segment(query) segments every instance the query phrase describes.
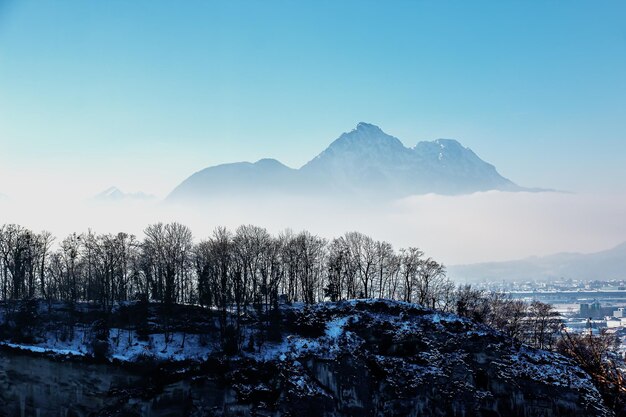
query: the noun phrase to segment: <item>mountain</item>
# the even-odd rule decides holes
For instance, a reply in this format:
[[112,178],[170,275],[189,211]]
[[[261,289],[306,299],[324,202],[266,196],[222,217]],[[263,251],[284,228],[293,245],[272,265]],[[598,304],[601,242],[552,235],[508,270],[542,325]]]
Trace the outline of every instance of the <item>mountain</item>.
[[564,278],[579,279],[626,279],[626,242],[608,250],[589,254],[569,253],[564,253],[541,257],[533,257],[520,260],[451,266],[448,269],[449,275],[455,280],[478,281],[500,281],[504,280],[517,281]]
[[430,142],[420,142],[413,148],[405,147],[400,140],[386,133],[376,125],[361,122],[352,131],[344,133],[326,149],[299,169],[292,169],[273,159],[263,159],[255,163],[241,162],[210,167],[193,174],[172,191],[168,200],[212,198],[226,195],[265,194],[332,195],[386,197],[395,198],[418,194],[433,193],[454,195],[491,190],[519,191],[526,190],[500,175],[493,165],[486,163],[470,149],[451,139],[440,139]]
[[142,192],[132,193],[125,193],[118,188],[114,186],[112,186],[100,193],[93,197],[93,200],[101,202],[114,202],[118,201],[141,200],[150,200],[155,198],[154,196]]
[[302,167],[301,171],[313,177],[322,178],[337,185],[341,189],[355,189],[362,192],[374,189],[398,196],[429,193],[448,194],[459,194],[491,190],[516,190],[521,188],[499,174],[493,166],[483,161],[471,150],[462,146],[458,141],[449,139],[441,139],[430,142],[420,142],[413,148],[406,148],[400,140],[383,132],[378,126],[366,123],[359,123],[353,131],[343,134],[326,149],[311,161]]
[[218,165],[204,169],[194,174],[185,180],[169,195],[167,199],[193,199],[211,195],[228,196],[265,194],[269,193],[286,192],[297,187],[297,171],[284,165],[275,159],[261,159],[255,163],[243,162]]

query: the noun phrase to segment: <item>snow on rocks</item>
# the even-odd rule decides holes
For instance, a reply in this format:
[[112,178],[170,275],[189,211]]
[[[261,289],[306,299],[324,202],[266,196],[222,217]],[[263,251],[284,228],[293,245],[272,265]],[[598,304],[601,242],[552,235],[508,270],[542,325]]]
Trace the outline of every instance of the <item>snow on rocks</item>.
[[[563,415],[563,410],[579,410],[569,415],[609,416],[589,376],[567,359],[554,353],[537,350],[515,343],[498,332],[455,315],[435,311],[414,304],[372,299],[311,305],[282,304],[270,339],[266,323],[248,317],[238,342],[243,348],[240,353],[226,355],[219,345],[217,324],[207,321],[204,332],[184,332],[179,328],[162,328],[156,315],[149,315],[149,327],[142,332],[117,327],[108,330],[108,357],[121,362],[139,362],[146,358],[175,364],[184,362],[211,363],[218,358],[231,375],[226,377],[241,401],[256,401],[269,404],[280,400],[322,402],[331,410],[344,405],[354,410],[380,410],[379,415],[408,415],[410,410],[427,410],[435,404],[440,415],[470,415],[474,409],[499,410],[497,415],[506,415],[513,408],[520,415],[539,415],[548,409],[550,415]],[[63,355],[91,355],[94,329],[77,326],[70,337],[57,337],[57,332],[48,332],[44,337],[29,344],[4,341],[7,347]],[[537,404],[525,402],[525,397],[542,399]]]

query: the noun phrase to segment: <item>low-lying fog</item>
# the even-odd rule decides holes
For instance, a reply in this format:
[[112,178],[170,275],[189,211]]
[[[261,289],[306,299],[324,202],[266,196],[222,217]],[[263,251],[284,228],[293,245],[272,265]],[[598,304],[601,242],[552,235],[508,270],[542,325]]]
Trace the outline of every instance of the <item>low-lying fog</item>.
[[199,206],[166,204],[157,200],[139,201],[100,202],[59,198],[19,200],[7,198],[0,199],[0,223],[18,223],[37,231],[48,230],[59,238],[71,232],[83,232],[90,228],[99,233],[124,231],[141,236],[146,225],[159,221],[178,221],[191,227],[197,240],[208,236],[216,226],[223,225],[233,229],[242,224],[253,224],[265,227],[274,234],[288,227],[296,231],[304,229],[324,237],[331,238],[353,230],[364,232],[375,238],[389,241],[396,247],[416,246],[448,265],[513,259],[559,252],[591,252],[607,249],[626,240],[626,195],[546,193],[514,193],[493,191],[461,196],[422,195],[389,202],[331,201],[317,199],[271,198],[260,200],[223,201]]

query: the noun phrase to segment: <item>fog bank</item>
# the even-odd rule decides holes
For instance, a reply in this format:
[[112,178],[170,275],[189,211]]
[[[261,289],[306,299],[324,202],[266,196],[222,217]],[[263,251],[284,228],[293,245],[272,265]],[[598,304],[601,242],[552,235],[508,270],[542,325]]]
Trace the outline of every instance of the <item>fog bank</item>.
[[273,198],[249,200],[244,199],[223,201],[197,206],[168,205],[157,201],[119,201],[115,202],[76,201],[66,198],[39,200],[33,197],[29,200],[0,199],[0,223],[17,223],[35,230],[48,230],[60,238],[72,232],[82,232],[91,229],[99,233],[124,231],[141,236],[146,225],[159,221],[178,221],[191,227],[197,240],[209,236],[215,227],[222,225],[233,229],[242,224],[253,224],[264,227],[274,234],[288,228],[296,231],[304,229],[327,238],[336,237],[348,231],[357,230],[390,242],[396,247],[417,246],[446,265],[515,259],[535,255],[545,255],[558,252],[592,252],[609,248],[626,240],[626,195],[505,192],[494,191],[460,196],[422,195],[389,202],[339,201],[299,198]]

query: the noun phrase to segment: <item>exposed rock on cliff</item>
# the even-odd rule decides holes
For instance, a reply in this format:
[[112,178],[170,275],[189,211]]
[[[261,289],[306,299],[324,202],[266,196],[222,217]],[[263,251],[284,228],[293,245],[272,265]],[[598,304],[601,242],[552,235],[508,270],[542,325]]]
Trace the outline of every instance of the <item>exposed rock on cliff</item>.
[[365,300],[287,309],[283,311],[283,325],[293,330],[280,344],[265,345],[256,360],[237,367],[226,378],[238,394],[239,402],[250,402],[252,410],[303,416],[606,416],[613,415],[604,405],[589,376],[568,359],[558,354],[534,349],[515,343],[494,331],[453,315],[439,313],[410,304],[373,300]]
[[[570,360],[558,354],[534,349],[518,343],[493,330],[464,318],[423,308],[417,305],[383,300],[356,300],[307,306],[301,304],[283,305],[269,317],[258,319],[254,310],[241,319],[240,353],[227,354],[225,346],[220,347],[218,320],[212,310],[194,306],[130,303],[114,310],[106,322],[115,327],[97,341],[107,344],[109,357],[143,375],[141,385],[118,385],[102,398],[100,393],[92,393],[109,406],[93,415],[208,416],[322,416],[329,417],[352,416],[503,416],[611,416],[590,377]],[[95,356],[85,344],[98,332],[93,323],[104,323],[86,306],[77,306],[75,316],[84,323],[74,329],[80,336],[61,343],[44,330],[58,327],[65,313],[59,304],[38,319],[38,327],[29,332],[34,344],[1,342],[4,347],[26,349],[39,354],[72,355],[77,360]],[[166,312],[170,318],[167,327],[163,325]],[[68,410],[80,410],[77,405],[68,405]]]

